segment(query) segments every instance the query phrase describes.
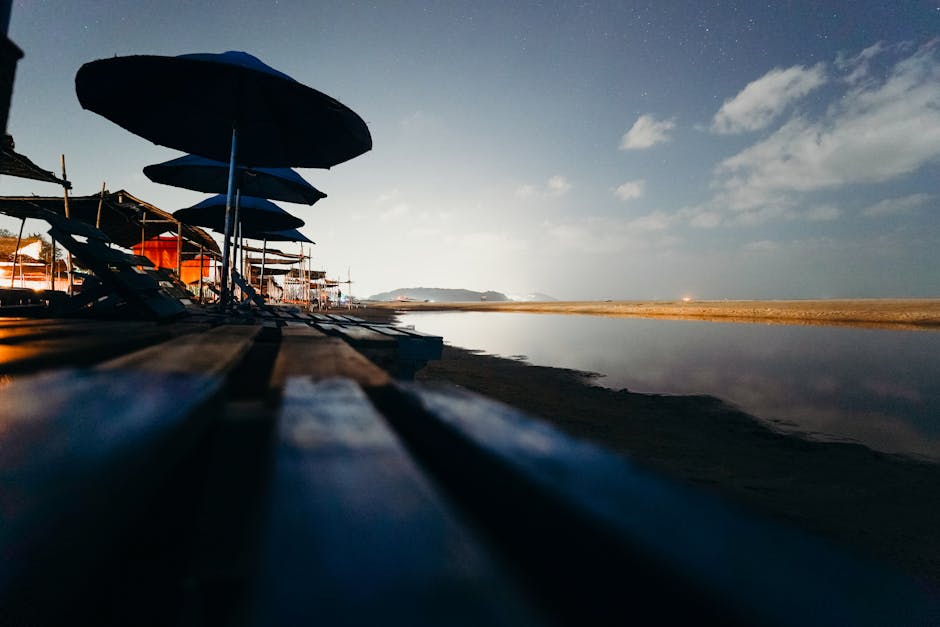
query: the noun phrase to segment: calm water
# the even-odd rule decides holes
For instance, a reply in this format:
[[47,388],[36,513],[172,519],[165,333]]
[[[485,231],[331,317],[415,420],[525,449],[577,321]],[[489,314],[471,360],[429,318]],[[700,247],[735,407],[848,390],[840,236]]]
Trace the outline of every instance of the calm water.
[[910,454],[940,461],[940,332],[891,331],[837,327],[794,326],[513,313],[423,312],[402,315],[402,323],[426,332],[442,335],[448,344],[508,357],[524,357],[529,363],[601,373],[593,382],[613,389],[627,388],[634,392],[676,394],[707,394],[716,396],[784,430],[798,431],[816,438],[857,441],[878,450]]

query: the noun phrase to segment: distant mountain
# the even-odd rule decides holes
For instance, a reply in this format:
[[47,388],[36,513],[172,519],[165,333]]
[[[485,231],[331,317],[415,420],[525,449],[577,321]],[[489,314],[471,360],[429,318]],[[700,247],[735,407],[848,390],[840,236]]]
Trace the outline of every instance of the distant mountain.
[[513,301],[522,302],[553,302],[559,300],[551,296],[541,293],[537,292],[523,295],[510,295],[509,299]]
[[405,300],[445,302],[471,302],[484,300],[489,301],[508,301],[507,295],[493,291],[480,292],[463,289],[433,288],[416,287],[414,288],[402,288],[373,295],[368,300],[384,301]]

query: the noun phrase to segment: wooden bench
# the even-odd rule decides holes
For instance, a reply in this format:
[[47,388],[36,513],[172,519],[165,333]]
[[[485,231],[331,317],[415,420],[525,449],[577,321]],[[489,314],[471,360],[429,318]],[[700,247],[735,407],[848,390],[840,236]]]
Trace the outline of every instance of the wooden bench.
[[258,328],[223,328],[182,338],[106,363],[94,369],[72,369],[19,379],[3,388],[0,409],[0,560],[0,614],[5,625],[53,625],[73,622],[80,609],[90,613],[120,582],[121,551],[134,542],[140,511],[146,509],[166,479],[186,459],[212,418],[228,372],[240,359]]
[[366,323],[341,323],[317,321],[313,323],[314,327],[328,334],[342,338],[392,373],[397,378],[405,380],[413,380],[415,373],[426,365],[428,361],[441,358],[443,341],[441,337],[428,335],[388,325],[374,325]]
[[437,492],[360,389],[351,379],[326,379],[318,383],[302,377],[287,378],[280,410],[271,509],[266,527],[261,574],[252,607],[250,625],[374,625],[385,624],[436,627],[442,625],[529,625],[538,624],[515,584]]
[[[286,316],[245,325],[225,324],[128,353],[92,368],[74,368],[16,379],[0,386],[0,624],[110,624],[551,625],[690,624],[751,625],[924,625],[940,621],[938,599],[902,576],[647,471],[595,446],[572,439],[532,417],[461,389],[398,382],[346,342]],[[84,321],[0,321],[0,348],[30,343],[43,328],[64,338],[90,333]]]

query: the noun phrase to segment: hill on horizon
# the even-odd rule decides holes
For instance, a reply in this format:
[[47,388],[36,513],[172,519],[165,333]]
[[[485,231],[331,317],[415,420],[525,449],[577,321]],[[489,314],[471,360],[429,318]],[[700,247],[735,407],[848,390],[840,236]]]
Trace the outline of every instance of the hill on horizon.
[[415,287],[413,288],[400,288],[388,292],[384,292],[370,296],[367,300],[390,301],[404,299],[411,299],[420,301],[451,302],[473,302],[482,300],[491,301],[506,301],[510,300],[506,295],[495,291],[489,291],[481,292],[464,289]]

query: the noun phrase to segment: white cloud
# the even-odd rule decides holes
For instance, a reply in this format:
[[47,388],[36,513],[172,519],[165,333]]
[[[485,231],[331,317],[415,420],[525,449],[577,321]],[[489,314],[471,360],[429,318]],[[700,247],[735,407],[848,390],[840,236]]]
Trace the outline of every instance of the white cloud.
[[551,249],[562,254],[576,253],[587,254],[617,254],[626,251],[644,251],[669,249],[682,243],[682,238],[664,232],[675,222],[675,216],[662,212],[655,212],[633,219],[618,219],[591,217],[560,223],[547,222],[542,225],[548,240],[552,245]]
[[505,232],[474,232],[455,237],[444,238],[448,245],[459,248],[464,254],[468,253],[472,256],[497,255],[501,254],[522,252],[528,249],[528,241]]
[[722,215],[718,212],[705,205],[686,207],[677,212],[677,218],[688,220],[689,225],[698,228],[710,229],[719,226],[722,222]]
[[877,42],[853,57],[847,57],[843,54],[839,55],[836,60],[835,65],[838,69],[848,73],[843,79],[846,83],[853,84],[857,83],[867,78],[869,74],[871,60],[886,50],[885,45],[881,42]]
[[862,210],[862,214],[869,217],[882,217],[910,213],[921,207],[934,198],[931,194],[919,193],[902,197],[885,199],[866,207]]
[[564,177],[559,175],[555,175],[548,180],[547,187],[548,194],[552,196],[559,196],[565,194],[572,188],[572,184]]
[[651,114],[646,114],[639,117],[627,133],[622,136],[620,150],[644,149],[670,140],[669,132],[675,128],[675,122],[671,120],[665,120],[657,121]]
[[932,42],[896,64],[882,83],[868,83],[851,89],[817,121],[797,115],[768,137],[720,163],[713,184],[719,191],[712,203],[740,212],[765,211],[769,205],[782,216],[796,193],[838,188],[850,184],[883,182],[909,174],[940,157],[940,61],[937,57],[936,44]]
[[833,221],[837,219],[842,215],[842,211],[837,207],[830,205],[821,205],[810,208],[797,217],[801,217],[809,221],[814,222]]
[[716,212],[702,212],[695,216],[690,221],[690,225],[694,227],[707,229],[714,228],[720,225],[722,221],[722,218],[720,214]]
[[659,231],[668,229],[675,222],[676,218],[675,214],[670,214],[660,211],[655,211],[651,213],[631,220],[625,225],[630,229],[646,231]]
[[381,193],[376,199],[376,204],[383,204],[400,196],[400,192],[398,188],[394,188]]
[[410,206],[406,203],[398,203],[390,208],[382,212],[379,216],[381,220],[386,221],[401,218],[410,213]]
[[780,249],[780,245],[776,242],[768,240],[762,240],[758,241],[753,241],[744,245],[743,250],[750,252],[774,252]]
[[717,133],[728,134],[759,130],[770,124],[786,107],[826,82],[823,63],[812,67],[796,66],[787,69],[775,68],[760,78],[750,83],[732,99],[725,101],[713,119],[711,130]]
[[520,198],[547,197],[559,197],[571,190],[573,186],[566,177],[560,175],[556,175],[549,178],[543,186],[538,186],[530,184],[523,184],[518,186],[515,191],[515,195]]
[[639,198],[643,196],[645,189],[645,181],[641,179],[641,180],[628,181],[620,185],[614,190],[614,194],[620,199],[625,201]]

